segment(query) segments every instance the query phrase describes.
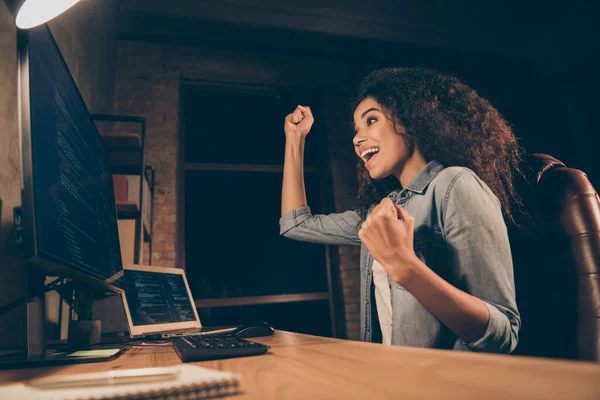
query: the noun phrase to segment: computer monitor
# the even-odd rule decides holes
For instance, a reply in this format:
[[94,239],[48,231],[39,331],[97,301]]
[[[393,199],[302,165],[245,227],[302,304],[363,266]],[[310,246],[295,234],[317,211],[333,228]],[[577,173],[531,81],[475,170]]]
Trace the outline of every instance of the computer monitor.
[[68,277],[99,286],[110,288],[110,283],[122,275],[122,263],[119,240],[117,217],[109,155],[56,43],[47,25],[19,33],[20,112],[23,170],[23,241],[29,264],[51,275]]
[[[115,199],[109,155],[48,26],[44,25],[28,31],[18,31],[19,81],[19,112],[22,162],[22,233],[25,255],[30,299],[27,306],[28,359],[43,361],[47,356],[44,339],[44,305],[32,295],[39,292],[46,275],[69,278],[85,284],[116,292],[122,290],[111,284],[123,274]],[[69,361],[50,357],[61,363]]]

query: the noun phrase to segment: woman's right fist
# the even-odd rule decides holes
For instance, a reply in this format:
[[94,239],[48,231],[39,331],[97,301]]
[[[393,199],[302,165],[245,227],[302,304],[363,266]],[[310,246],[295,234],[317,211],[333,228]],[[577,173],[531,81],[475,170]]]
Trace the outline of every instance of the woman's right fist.
[[310,130],[314,121],[314,118],[310,109],[308,106],[304,106],[298,105],[296,109],[285,117],[284,129],[286,136],[291,135],[299,135],[303,137],[306,137]]

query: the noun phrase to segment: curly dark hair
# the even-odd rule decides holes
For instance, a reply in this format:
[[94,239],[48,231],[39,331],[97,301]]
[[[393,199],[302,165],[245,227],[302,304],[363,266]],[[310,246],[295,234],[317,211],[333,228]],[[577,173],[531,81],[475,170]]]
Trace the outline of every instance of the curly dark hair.
[[[491,104],[474,90],[450,74],[429,68],[416,67],[380,69],[373,72],[364,79],[353,102],[354,109],[366,98],[371,97],[381,105],[387,118],[393,122],[402,124],[406,128],[405,139],[408,146],[416,146],[427,161],[435,160],[447,166],[464,166],[474,171],[490,188],[500,201],[505,220],[516,226],[515,210],[522,210],[522,203],[516,189],[524,177],[520,167],[523,152],[509,124]],[[359,186],[358,195],[360,216],[364,219],[369,207],[400,186],[398,180],[393,176],[373,181],[361,160],[357,165]]]

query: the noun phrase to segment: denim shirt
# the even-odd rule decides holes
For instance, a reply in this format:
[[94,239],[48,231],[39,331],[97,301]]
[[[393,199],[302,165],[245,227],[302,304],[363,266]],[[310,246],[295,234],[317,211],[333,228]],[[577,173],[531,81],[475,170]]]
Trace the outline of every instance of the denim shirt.
[[[454,334],[410,293],[388,276],[392,308],[392,345],[504,353],[511,353],[517,345],[520,317],[516,305],[512,259],[506,226],[504,222],[499,201],[486,184],[471,170],[463,167],[446,167],[433,160],[403,189],[394,191],[387,196],[394,202],[403,206],[415,219],[414,252],[427,266],[452,285],[480,299],[489,311],[489,321],[483,336],[474,342],[464,342]],[[382,341],[374,303],[372,271],[373,258],[357,236],[362,222],[356,210],[324,215],[312,215],[308,206],[303,206],[282,216],[280,220],[280,233],[288,238],[324,244],[361,246],[360,269],[360,320],[362,341]]]

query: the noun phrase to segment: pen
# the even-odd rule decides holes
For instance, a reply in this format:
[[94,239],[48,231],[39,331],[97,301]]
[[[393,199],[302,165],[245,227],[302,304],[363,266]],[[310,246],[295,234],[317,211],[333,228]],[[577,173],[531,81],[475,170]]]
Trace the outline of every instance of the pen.
[[131,369],[133,370],[115,371],[111,371],[107,373],[97,374],[83,374],[71,376],[46,378],[31,381],[27,382],[29,386],[40,389],[54,389],[71,388],[95,386],[104,386],[124,384],[153,383],[176,379],[179,375],[179,370],[169,369]]

